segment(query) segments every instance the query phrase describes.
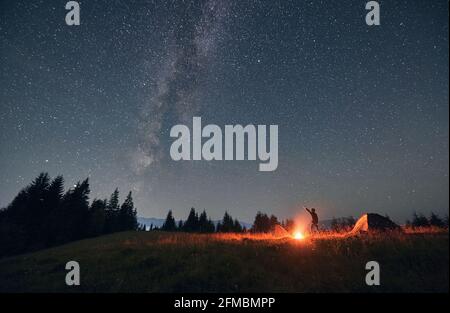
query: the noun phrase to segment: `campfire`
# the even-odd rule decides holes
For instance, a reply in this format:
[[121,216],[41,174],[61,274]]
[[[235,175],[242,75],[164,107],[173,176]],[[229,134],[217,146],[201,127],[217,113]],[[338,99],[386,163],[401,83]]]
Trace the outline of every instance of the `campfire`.
[[298,231],[297,231],[293,234],[293,238],[297,240],[302,240],[306,237],[305,236],[302,232]]

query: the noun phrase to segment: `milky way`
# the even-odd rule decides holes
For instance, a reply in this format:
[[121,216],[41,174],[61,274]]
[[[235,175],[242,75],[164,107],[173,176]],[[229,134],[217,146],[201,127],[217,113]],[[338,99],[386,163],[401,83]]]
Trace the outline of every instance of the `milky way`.
[[136,151],[132,156],[136,173],[140,174],[153,164],[158,162],[163,153],[160,148],[160,138],[163,128],[165,114],[171,114],[175,115],[171,120],[187,121],[200,110],[201,102],[197,94],[199,85],[198,81],[208,66],[208,62],[215,50],[217,42],[222,35],[224,21],[228,13],[226,1],[209,0],[205,3],[199,2],[190,4],[179,18],[179,24],[174,25],[173,30],[169,33],[168,40],[167,58],[162,65],[162,70],[157,79],[155,90],[144,107],[139,131],[142,139]]

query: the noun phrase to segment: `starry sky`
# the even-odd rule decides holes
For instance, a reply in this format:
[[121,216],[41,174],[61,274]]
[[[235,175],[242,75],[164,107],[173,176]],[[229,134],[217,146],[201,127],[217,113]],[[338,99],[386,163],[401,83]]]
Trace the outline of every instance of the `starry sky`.
[[[164,217],[168,209],[172,209],[176,218],[185,218],[189,207],[204,209],[215,219],[222,217],[226,209],[234,217],[251,223],[258,209],[284,218],[300,215],[303,206],[316,206],[322,219],[377,211],[402,222],[414,212],[449,214],[449,160],[448,1],[381,1],[381,25],[369,27],[365,22],[365,1],[214,0],[80,1],[81,26],[65,25],[65,1],[14,0],[0,2],[0,207],[7,205],[18,191],[42,171],[64,175],[67,187],[90,176],[92,198],[106,198],[117,186],[123,194],[132,189],[139,216]],[[256,161],[172,161],[169,154],[171,126],[182,123],[191,126],[193,116],[201,116],[203,124],[276,124],[279,128],[279,165],[275,172],[259,172]]]

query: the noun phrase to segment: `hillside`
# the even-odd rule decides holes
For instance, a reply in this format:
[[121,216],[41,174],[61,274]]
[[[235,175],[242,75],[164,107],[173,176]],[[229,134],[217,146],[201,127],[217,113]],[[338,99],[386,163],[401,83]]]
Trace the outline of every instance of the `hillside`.
[[[299,241],[288,239],[245,238],[238,235],[202,235],[179,233],[149,232],[124,232],[81,241],[31,254],[17,256],[0,260],[0,292],[220,292],[315,292],[416,291],[420,292],[441,291],[448,292],[449,270],[448,234],[402,235],[393,236],[381,235],[358,238],[329,238]],[[369,287],[364,284],[365,264],[370,260],[377,260],[381,266],[381,287]],[[81,285],[76,287],[65,286],[65,263],[71,260],[79,261],[81,269]]]

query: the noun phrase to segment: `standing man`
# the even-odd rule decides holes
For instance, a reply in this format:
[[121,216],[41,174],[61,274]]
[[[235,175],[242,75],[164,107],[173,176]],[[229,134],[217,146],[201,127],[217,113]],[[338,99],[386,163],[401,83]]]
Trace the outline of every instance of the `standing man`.
[[307,208],[305,208],[307,212],[311,215],[312,221],[310,227],[310,231],[312,234],[314,227],[316,230],[316,232],[319,232],[318,221],[318,216],[315,211],[315,208],[313,208],[310,210]]

